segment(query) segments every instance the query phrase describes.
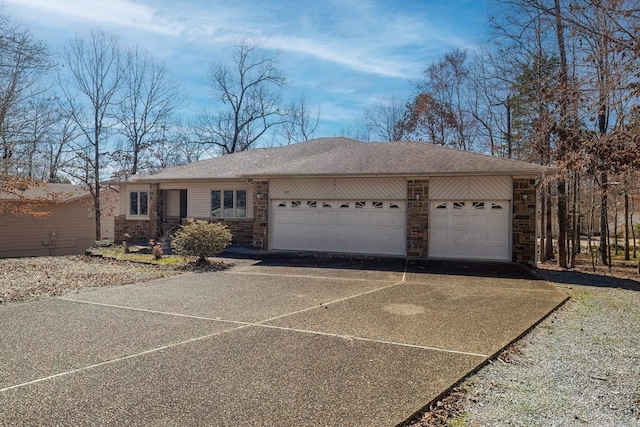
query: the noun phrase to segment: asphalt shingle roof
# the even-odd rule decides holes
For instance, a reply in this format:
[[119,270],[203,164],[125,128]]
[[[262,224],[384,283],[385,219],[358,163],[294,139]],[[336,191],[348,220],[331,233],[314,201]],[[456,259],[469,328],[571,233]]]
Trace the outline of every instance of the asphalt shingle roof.
[[76,199],[85,197],[90,195],[90,193],[86,186],[82,185],[66,184],[44,183],[43,184],[30,187],[23,191],[20,198],[13,194],[4,193],[0,192],[0,200],[20,200],[51,199],[60,202],[68,202]]
[[218,179],[247,177],[290,176],[369,175],[440,175],[539,174],[548,169],[544,166],[449,148],[421,142],[371,142],[367,143],[345,138],[321,138],[287,146],[252,150],[214,158],[166,169],[156,174],[135,176],[131,181],[152,181]]

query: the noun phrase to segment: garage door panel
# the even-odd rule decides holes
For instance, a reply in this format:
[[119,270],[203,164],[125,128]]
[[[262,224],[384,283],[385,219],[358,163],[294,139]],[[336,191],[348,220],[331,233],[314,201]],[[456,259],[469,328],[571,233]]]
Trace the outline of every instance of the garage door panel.
[[308,200],[291,201],[275,200],[272,205],[271,249],[339,252],[373,254],[405,255],[406,251],[406,210],[404,201],[348,200]]
[[[493,260],[509,260],[509,226],[508,201],[484,200],[461,201],[447,200],[447,201],[431,201],[429,223],[430,221],[429,257],[440,258],[484,259]],[[501,209],[492,209],[493,205],[501,207]]]

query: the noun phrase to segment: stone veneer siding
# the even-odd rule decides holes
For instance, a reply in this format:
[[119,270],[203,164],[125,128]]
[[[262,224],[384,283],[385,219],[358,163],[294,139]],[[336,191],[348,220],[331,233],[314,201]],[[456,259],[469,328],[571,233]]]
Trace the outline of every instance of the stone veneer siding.
[[[212,222],[218,222],[228,226],[233,236],[232,244],[244,247],[267,250],[268,246],[268,207],[269,203],[268,186],[268,181],[254,181],[254,218],[243,219],[195,218]],[[115,217],[114,238],[116,242],[124,241],[124,234],[130,234],[130,242],[147,242],[151,239],[156,239],[187,220],[187,218],[181,219],[177,217],[166,217],[161,220],[160,213],[163,209],[163,202],[158,185],[153,184],[150,191],[149,220],[128,220],[125,215]]]
[[162,198],[160,198],[159,184],[152,184],[150,188],[148,205],[149,211],[149,220],[139,220],[127,219],[125,215],[116,216],[114,220],[114,241],[119,243],[125,240],[124,234],[128,234],[131,236],[127,240],[133,243],[147,243],[152,239],[158,239],[162,234],[161,230],[160,213],[162,210]]
[[150,228],[151,233],[150,238],[156,240],[162,236],[161,213],[163,209],[163,202],[159,188],[159,184],[150,184],[149,201],[149,206]]
[[[220,223],[228,227],[232,234],[232,244],[238,246],[250,248],[252,246],[253,236],[253,227],[254,219],[230,219],[208,218],[195,218],[195,219],[207,221],[211,223]],[[191,219],[189,218],[184,218],[181,223],[185,224]]]
[[254,199],[254,215],[252,247],[256,249],[268,250],[268,227],[269,217],[268,213],[269,207],[269,180],[265,180],[261,181],[253,181]]
[[151,233],[151,221],[147,220],[128,220],[125,215],[115,216],[114,225],[114,240],[116,243],[120,243],[125,240],[125,234],[131,235],[126,240],[133,243],[148,243],[152,235],[155,237],[155,233]]
[[535,239],[536,221],[536,194],[535,179],[513,179],[513,223],[512,246],[512,261],[515,262],[528,264],[535,267],[536,263],[536,243]]
[[428,235],[429,227],[428,223],[429,211],[428,184],[428,179],[410,180],[407,183],[407,257],[412,258],[428,258]]
[[175,230],[177,230],[182,223],[182,218],[175,216],[165,216],[162,221],[161,235],[164,236],[170,233]]

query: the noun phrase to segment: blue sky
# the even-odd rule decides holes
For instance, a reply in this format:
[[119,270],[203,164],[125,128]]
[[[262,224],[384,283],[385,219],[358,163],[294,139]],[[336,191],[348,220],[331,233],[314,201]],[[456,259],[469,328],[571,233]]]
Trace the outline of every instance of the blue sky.
[[84,35],[94,27],[119,36],[123,44],[137,43],[165,61],[172,75],[182,83],[188,95],[188,104],[183,114],[192,115],[206,105],[208,91],[206,75],[210,63],[224,61],[230,56],[233,42],[243,39],[257,41],[267,54],[280,53],[279,65],[291,82],[284,97],[293,100],[304,94],[308,108],[314,112],[320,107],[320,125],[314,136],[333,136],[350,127],[376,99],[395,97],[403,100],[413,91],[409,81],[419,79],[427,66],[453,48],[475,49],[486,33],[487,9],[485,0],[316,0],[245,0],[223,1],[191,0],[4,0],[4,11],[15,22],[22,24],[56,51],[77,34]]

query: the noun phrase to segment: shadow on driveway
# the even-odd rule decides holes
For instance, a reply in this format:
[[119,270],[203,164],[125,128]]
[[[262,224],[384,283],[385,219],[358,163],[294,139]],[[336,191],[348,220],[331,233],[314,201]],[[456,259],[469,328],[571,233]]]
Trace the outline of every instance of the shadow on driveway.
[[530,269],[521,264],[505,262],[480,261],[442,260],[408,260],[403,257],[387,257],[348,255],[319,254],[280,253],[240,254],[231,252],[220,255],[221,258],[241,259],[252,259],[257,260],[256,266],[271,267],[326,268],[326,269],[378,271],[391,272],[466,276],[534,280],[543,280],[535,275]]
[[640,291],[640,281],[629,279],[625,279],[597,274],[593,274],[567,270],[561,271],[539,269],[535,272],[537,276],[544,280],[561,284],[570,285],[574,285],[609,288],[617,288],[635,291]]

